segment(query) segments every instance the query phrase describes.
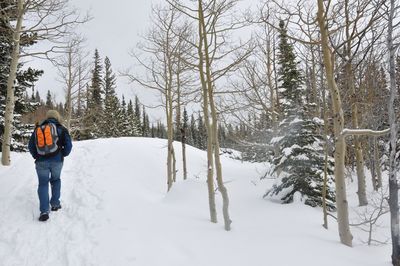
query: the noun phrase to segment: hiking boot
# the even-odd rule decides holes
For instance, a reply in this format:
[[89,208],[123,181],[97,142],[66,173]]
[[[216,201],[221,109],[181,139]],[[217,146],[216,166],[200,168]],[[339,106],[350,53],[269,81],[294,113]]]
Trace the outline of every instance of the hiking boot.
[[53,206],[51,207],[51,211],[57,211],[62,208],[60,204],[59,206]]
[[40,219],[38,220],[43,222],[48,220],[49,219],[49,215],[46,211],[45,213],[41,213],[39,218]]

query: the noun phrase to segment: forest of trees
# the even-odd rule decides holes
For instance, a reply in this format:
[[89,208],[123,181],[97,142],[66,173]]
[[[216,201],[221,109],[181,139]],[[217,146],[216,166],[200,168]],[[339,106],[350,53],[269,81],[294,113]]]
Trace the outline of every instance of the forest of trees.
[[[83,46],[84,38],[74,33],[72,28],[91,19],[68,10],[68,0],[61,1],[63,5],[33,6],[38,1],[10,0],[1,3],[0,32],[1,59],[0,64],[0,131],[2,146],[2,161],[5,166],[10,163],[8,149],[22,151],[35,122],[42,119],[46,110],[56,108],[63,116],[67,127],[75,140],[117,137],[148,137],[168,139],[167,164],[167,183],[169,191],[177,177],[174,141],[182,143],[183,179],[187,179],[185,144],[207,151],[207,178],[210,220],[217,223],[216,195],[222,195],[225,230],[230,231],[229,198],[224,182],[223,167],[220,159],[221,151],[227,152],[231,149],[241,152],[240,159],[255,162],[268,162],[273,166],[260,178],[276,178],[274,186],[266,191],[264,197],[277,199],[283,203],[291,203],[297,195],[309,206],[322,207],[325,227],[328,215],[335,216],[338,223],[340,240],[345,245],[352,246],[346,186],[346,179],[351,178],[348,172],[354,172],[358,188],[357,194],[360,207],[370,204],[365,182],[371,183],[377,195],[388,187],[388,210],[391,216],[392,227],[393,265],[400,265],[400,241],[397,173],[399,169],[400,151],[399,131],[400,55],[399,23],[400,5],[396,0],[285,1],[262,1],[256,7],[245,12],[238,12],[239,0],[207,0],[190,1],[168,0],[152,9],[151,26],[131,54],[132,60],[138,67],[132,71],[116,74],[108,57],[103,58],[98,50],[88,53]],[[58,41],[67,36],[68,40],[62,48],[62,56],[50,57],[52,50],[38,52],[56,65],[66,93],[64,102],[56,104],[51,90],[44,98],[33,88],[43,71],[25,67],[19,60],[27,48],[42,40]],[[136,89],[151,90],[161,98],[160,105],[165,115],[164,120],[152,121],[146,108],[137,97],[133,99],[117,97],[117,77],[127,78]],[[63,22],[52,26],[57,32],[52,34],[40,29],[20,28],[25,15],[34,11],[29,8],[41,9],[44,19],[50,8],[64,18]],[[382,181],[383,171],[388,171],[389,182]],[[239,33],[247,30],[252,32],[247,38]],[[370,171],[372,179],[367,181],[365,171]]]

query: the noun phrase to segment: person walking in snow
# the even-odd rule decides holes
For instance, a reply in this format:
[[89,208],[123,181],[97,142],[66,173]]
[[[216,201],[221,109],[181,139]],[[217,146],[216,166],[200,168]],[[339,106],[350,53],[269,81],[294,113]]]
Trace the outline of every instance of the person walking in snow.
[[[68,156],[72,149],[72,144],[70,135],[67,129],[60,123],[61,119],[60,114],[55,110],[49,110],[46,115],[46,120],[37,125],[32,135],[31,135],[28,147],[31,154],[35,160],[36,170],[38,177],[38,193],[40,205],[40,214],[39,221],[45,221],[49,219],[49,211],[51,205],[51,211],[57,211],[62,208],[60,203],[61,181],[60,176],[63,165],[64,157]],[[49,201],[49,182],[51,185],[51,198]]]

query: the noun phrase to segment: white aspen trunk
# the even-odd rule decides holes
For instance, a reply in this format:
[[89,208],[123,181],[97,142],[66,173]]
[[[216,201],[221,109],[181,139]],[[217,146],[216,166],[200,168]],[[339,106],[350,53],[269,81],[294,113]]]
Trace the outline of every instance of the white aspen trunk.
[[315,53],[313,45],[311,45],[311,50],[310,48],[311,54],[312,65],[311,70],[311,82],[313,101],[316,105],[315,107],[315,111],[314,116],[316,117],[320,117],[321,113],[319,97],[318,96],[317,81],[316,64]]
[[178,62],[177,83],[177,130],[180,131],[181,135],[182,154],[183,172],[183,180],[187,180],[187,172],[186,151],[186,145],[185,140],[186,142],[186,137],[185,135],[186,133],[184,128],[182,128],[181,119],[181,89],[180,72],[181,68],[180,67],[180,61]]
[[70,46],[68,53],[68,72],[67,91],[66,104],[67,108],[66,119],[66,127],[69,132],[71,128],[72,108],[72,90],[73,82],[72,63],[73,65],[72,58],[72,53],[71,49],[72,49]]
[[346,192],[345,173],[345,154],[346,150],[344,137],[341,135],[344,125],[344,119],[341,101],[340,92],[334,79],[333,70],[334,65],[333,62],[333,56],[329,46],[329,40],[328,31],[325,19],[325,13],[323,0],[317,0],[318,8],[317,18],[321,36],[321,43],[326,74],[328,87],[331,93],[334,115],[335,152],[334,159],[335,157],[335,175],[336,197],[339,235],[342,243],[348,246],[352,246],[352,235],[350,231],[349,223],[348,204]]
[[[214,152],[214,156],[216,172],[216,176],[219,190],[222,196],[223,202],[223,213],[225,229],[226,231],[230,231],[232,222],[229,215],[229,198],[228,193],[223,181],[222,170],[222,165],[220,159],[220,149],[218,137],[218,120],[217,113],[215,105],[214,96],[214,85],[212,81],[211,68],[211,61],[210,57],[208,44],[207,31],[203,15],[202,14],[200,21],[202,29],[203,35],[204,54],[205,58],[206,76],[206,80],[207,90],[210,108],[211,114],[211,122],[212,126],[208,136],[208,143],[212,143],[212,148]],[[201,4],[201,0],[199,1]]]
[[[352,58],[351,50],[352,48],[352,38],[350,32],[350,23],[349,12],[348,8],[349,0],[344,1],[344,5],[346,17],[346,25],[345,29],[346,33],[346,44],[345,48],[346,62],[345,68],[346,82],[346,86],[348,90],[352,93],[351,109],[352,115],[352,125],[353,129],[359,129],[359,121],[358,117],[359,115],[356,97],[356,91],[354,83],[354,75],[351,58]],[[354,149],[356,160],[356,168],[358,184],[358,191],[357,193],[359,201],[359,206],[364,206],[368,205],[368,202],[366,192],[366,180],[364,170],[364,165],[363,152],[361,142],[359,136],[354,136]]]
[[166,98],[167,107],[166,105],[167,125],[167,136],[168,140],[167,157],[167,180],[168,190],[169,192],[172,186],[172,185],[176,178],[174,177],[175,175],[174,171],[175,171],[174,155],[173,144],[173,123],[172,104],[172,100],[169,98],[171,97],[170,93],[166,93]]
[[182,132],[182,141],[181,139],[182,144],[182,151],[183,169],[183,179],[186,180],[187,178],[187,166],[186,149],[186,138],[185,134],[186,134],[185,130],[180,131]]
[[376,141],[376,137],[373,137],[369,142],[369,150],[374,152],[370,152],[370,169],[372,186],[374,190],[374,191],[378,191],[377,184],[377,179],[376,162],[376,157],[375,159],[376,153],[374,149],[377,147],[375,145]]
[[[273,78],[273,72],[274,66],[271,59],[275,51],[271,49],[271,39],[272,39],[268,34],[267,49],[267,63],[266,61],[267,75],[268,84],[270,91],[270,104],[273,134],[275,138],[276,137],[278,133],[278,123],[276,103],[275,100],[277,97],[275,94]],[[275,144],[274,142],[274,150],[275,156],[279,156],[279,145],[277,141]]]
[[[81,65],[79,65],[78,72],[78,85],[77,106],[77,112],[79,119],[82,114],[82,69]],[[79,64],[81,64],[81,60],[79,60]]]
[[324,68],[323,66],[322,57],[320,53],[320,48],[319,51],[319,56],[321,68],[320,75],[320,80],[322,95],[322,103],[323,105],[322,114],[324,121],[324,142],[325,140],[324,148],[325,152],[324,169],[324,178],[322,195],[323,199],[323,222],[324,220],[323,227],[328,230],[328,214],[326,200],[327,190],[328,172],[327,174],[328,166],[328,133],[329,135],[328,128],[328,116],[326,100],[326,89],[324,85],[324,77],[323,72]]
[[377,189],[381,188],[382,186],[382,172],[380,162],[380,157],[379,148],[377,144],[377,139],[375,136],[374,141],[374,156],[375,164],[374,162],[376,175],[377,181],[376,179],[377,185]]
[[396,78],[395,59],[395,46],[393,42],[393,23],[395,11],[395,0],[390,0],[390,11],[388,25],[388,37],[389,63],[390,89],[390,97],[388,107],[390,131],[390,144],[389,167],[389,204],[391,219],[392,256],[392,264],[395,266],[400,266],[400,243],[399,220],[399,212],[398,185],[396,169],[396,159],[397,125],[397,120],[394,108],[394,102],[397,96]]
[[206,79],[204,71],[204,54],[203,49],[204,41],[204,37],[207,33],[203,29],[201,20],[204,22],[204,18],[202,4],[202,0],[198,0],[199,35],[199,44],[198,48],[199,62],[199,71],[202,88],[203,107],[203,112],[207,135],[208,136],[207,143],[207,167],[208,165],[207,173],[207,177],[208,191],[209,201],[210,219],[212,223],[217,223],[217,216],[215,200],[215,193],[213,176],[214,174],[214,165],[212,145],[209,139],[212,132],[210,124],[209,114],[208,105],[209,107]]
[[22,27],[23,18],[24,14],[23,5],[23,0],[18,0],[17,5],[18,13],[16,26],[14,30],[13,37],[13,43],[12,56],[10,64],[10,70],[7,82],[7,93],[5,115],[4,120],[4,132],[2,146],[2,165],[6,166],[10,165],[11,160],[10,156],[10,152],[12,132],[12,127],[14,111],[15,102],[14,91],[14,84],[16,80],[17,69],[20,56],[20,39]]

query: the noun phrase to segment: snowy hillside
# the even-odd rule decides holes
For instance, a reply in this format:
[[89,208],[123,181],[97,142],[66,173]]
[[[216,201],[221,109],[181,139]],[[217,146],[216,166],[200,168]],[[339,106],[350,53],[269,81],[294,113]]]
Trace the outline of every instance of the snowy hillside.
[[[232,232],[224,232],[220,207],[218,210],[220,223],[214,225],[208,221],[207,189],[205,180],[206,172],[206,153],[188,146],[188,162],[189,180],[183,181],[179,170],[178,181],[166,195],[166,141],[156,139],[126,138],[80,142],[75,144],[72,154],[66,159],[62,176],[62,210],[51,214],[49,222],[38,223],[38,201],[36,193],[36,175],[33,161],[28,154],[13,154],[12,166],[8,168],[0,166],[0,266],[40,266],[55,265],[84,266],[88,265],[189,266],[256,266],[260,265],[275,266],[300,265],[309,266],[369,266],[390,265],[390,246],[366,247],[355,234],[354,248],[349,248],[339,243],[336,226],[331,218],[329,231],[323,229],[321,210],[299,204],[281,205],[261,198],[263,194],[273,181],[260,181],[259,177],[265,169],[265,165],[244,163],[223,156],[224,175],[231,201]],[[180,145],[176,144],[177,154],[180,155]],[[217,195],[219,207],[221,195]]]

